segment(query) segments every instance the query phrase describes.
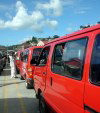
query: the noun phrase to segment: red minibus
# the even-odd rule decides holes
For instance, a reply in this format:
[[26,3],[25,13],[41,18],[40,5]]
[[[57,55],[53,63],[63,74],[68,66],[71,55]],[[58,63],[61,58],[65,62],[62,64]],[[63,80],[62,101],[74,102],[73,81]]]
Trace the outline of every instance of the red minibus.
[[21,56],[21,52],[23,51],[17,51],[17,53],[15,55],[15,59],[16,71],[18,75],[20,72],[20,66],[21,58],[20,60]]
[[50,42],[44,46],[38,61],[39,62],[33,64],[35,65],[34,77],[34,86],[36,94],[36,95],[39,99],[39,104],[40,112],[43,113],[55,112],[56,113],[100,113],[100,25],[96,25],[89,28],[86,28],[82,30],[80,30],[76,32],[56,39]]
[[20,71],[21,79],[25,79],[26,83],[26,87],[27,89],[32,88],[33,88],[33,74],[35,66],[33,65],[32,64],[33,61],[38,60],[38,57],[42,49],[42,46],[35,46],[28,48],[24,50],[21,54],[21,66]]

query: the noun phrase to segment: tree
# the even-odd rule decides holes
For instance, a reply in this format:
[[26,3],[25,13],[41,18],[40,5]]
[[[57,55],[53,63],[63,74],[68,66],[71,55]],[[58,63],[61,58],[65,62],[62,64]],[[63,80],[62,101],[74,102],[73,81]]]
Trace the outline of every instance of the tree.
[[100,20],[99,22],[96,23],[100,24]]
[[84,26],[82,25],[81,24],[80,29],[84,29],[90,27],[92,25],[88,25]]
[[54,38],[59,38],[59,36],[58,35],[54,35],[53,38],[56,39]]
[[33,36],[32,38],[32,42],[37,43],[39,42],[37,40],[36,37]]
[[51,39],[50,35],[47,39]]
[[30,44],[30,40],[29,40],[24,43],[26,43]]

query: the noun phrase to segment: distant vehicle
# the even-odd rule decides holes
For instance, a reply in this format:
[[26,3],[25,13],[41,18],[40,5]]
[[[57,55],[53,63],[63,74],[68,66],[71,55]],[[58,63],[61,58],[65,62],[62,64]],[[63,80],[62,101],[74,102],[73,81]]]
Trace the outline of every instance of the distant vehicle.
[[33,83],[34,83],[33,79],[33,75],[35,66],[31,64],[33,63],[31,62],[33,62],[37,61],[39,56],[42,49],[42,46],[34,46],[29,48],[28,48],[22,51],[20,55],[21,55],[20,71],[21,79],[25,79],[26,83],[26,87],[27,89],[32,88],[33,88]]
[[3,54],[3,52],[0,52],[0,74],[2,72],[4,67],[5,67],[6,63],[6,55]]
[[44,46],[37,63],[34,63],[35,67],[34,75],[34,88],[37,96],[39,100],[39,103],[40,113],[51,113],[51,111],[55,113],[100,113],[100,25],[96,25],[86,29],[78,31],[72,34],[70,34],[54,40],[50,42]]

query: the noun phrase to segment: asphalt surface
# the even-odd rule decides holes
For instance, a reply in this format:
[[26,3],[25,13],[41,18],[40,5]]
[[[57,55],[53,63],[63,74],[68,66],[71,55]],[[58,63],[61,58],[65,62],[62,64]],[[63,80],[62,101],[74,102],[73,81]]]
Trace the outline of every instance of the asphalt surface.
[[24,80],[20,80],[20,75],[16,75],[19,77],[17,78],[10,78],[10,70],[9,66],[6,66],[6,67],[0,76],[0,113],[39,113],[38,106],[38,101],[35,96],[35,93],[33,89],[26,89],[25,85],[25,81]]

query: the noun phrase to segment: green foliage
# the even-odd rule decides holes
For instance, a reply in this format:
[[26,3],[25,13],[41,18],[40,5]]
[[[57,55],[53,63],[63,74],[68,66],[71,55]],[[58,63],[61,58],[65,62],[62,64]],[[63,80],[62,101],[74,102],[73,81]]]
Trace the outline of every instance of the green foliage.
[[96,23],[100,24],[100,20],[99,22]]
[[30,44],[31,40],[27,40],[29,41],[26,41],[26,43]]
[[89,28],[91,25],[84,26],[82,25],[81,24],[80,29],[82,29]]
[[38,43],[37,38],[33,36],[32,38],[32,42],[37,43]]
[[54,37],[49,36],[46,38],[38,38],[34,36],[33,36],[31,40],[27,40],[27,41],[21,44],[9,46],[6,48],[9,50],[17,50],[18,49],[23,45],[27,44],[28,45],[29,44],[30,46],[33,42],[34,45],[37,45],[39,39],[40,40],[47,40],[55,38],[59,38],[59,36],[57,35],[52,36]]
[[58,35],[54,35],[53,38],[56,39],[54,38],[59,38],[59,36]]

